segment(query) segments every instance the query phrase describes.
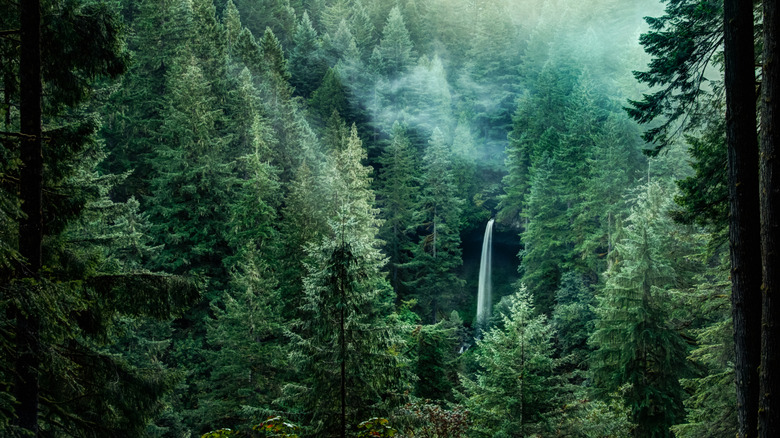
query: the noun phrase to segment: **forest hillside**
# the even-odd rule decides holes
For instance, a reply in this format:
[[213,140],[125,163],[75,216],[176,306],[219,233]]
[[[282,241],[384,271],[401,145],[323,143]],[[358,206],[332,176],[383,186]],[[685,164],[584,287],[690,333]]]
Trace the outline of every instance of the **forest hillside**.
[[0,289],[0,435],[10,437],[425,437],[773,437],[777,432],[775,309],[778,231],[774,116],[778,84],[776,2],[724,0],[0,0]]

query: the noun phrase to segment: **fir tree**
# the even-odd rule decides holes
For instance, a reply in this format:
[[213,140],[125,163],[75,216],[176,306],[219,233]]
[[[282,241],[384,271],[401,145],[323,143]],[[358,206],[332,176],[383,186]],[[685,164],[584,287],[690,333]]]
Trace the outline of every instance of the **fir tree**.
[[135,200],[115,203],[107,197],[112,185],[122,178],[98,172],[98,163],[106,156],[96,136],[100,119],[92,112],[104,90],[95,85],[104,79],[115,79],[124,72],[128,56],[123,50],[119,15],[113,4],[101,1],[57,3],[33,1],[3,5],[1,22],[4,29],[21,29],[3,34],[0,50],[3,97],[0,111],[3,115],[2,151],[1,220],[0,277],[4,286],[0,324],[0,378],[6,383],[0,399],[0,434],[7,436],[86,436],[90,434],[122,436],[142,435],[148,421],[161,409],[160,399],[174,384],[171,374],[147,361],[133,363],[107,350],[124,318],[149,317],[166,319],[188,305],[196,294],[194,288],[177,278],[140,271],[138,253],[147,255],[152,251],[141,234],[146,225]]
[[397,121],[393,126],[390,143],[386,147],[379,160],[381,166],[377,186],[378,205],[381,207],[380,216],[384,221],[379,235],[385,242],[385,251],[389,259],[390,281],[396,293],[403,298],[399,293],[406,275],[402,271],[403,264],[409,261],[412,244],[412,227],[414,223],[414,211],[418,201],[419,192],[417,176],[419,172],[415,165],[416,160],[407,138],[405,128]]
[[462,200],[457,197],[456,188],[452,175],[452,166],[449,156],[449,148],[440,129],[435,129],[423,159],[421,190],[416,221],[420,238],[413,252],[413,258],[407,265],[412,279],[406,284],[413,289],[424,319],[435,322],[438,318],[438,312],[449,309],[457,300],[457,293],[463,284],[456,271],[462,264],[460,242],[460,216]]
[[415,366],[416,381],[414,395],[423,400],[429,400],[438,402],[453,401],[453,389],[458,382],[456,371],[457,350],[458,344],[457,327],[448,320],[441,320],[436,325],[423,325],[417,334],[417,346]]
[[501,314],[502,327],[494,327],[484,333],[484,338],[477,341],[476,360],[480,367],[473,380],[463,377],[465,404],[470,410],[474,418],[473,432],[475,436],[505,436],[552,433],[552,418],[557,397],[561,397],[560,384],[554,375],[553,342],[554,331],[548,324],[545,315],[537,315],[531,303],[531,298],[524,288],[507,298],[508,313]]
[[670,325],[666,301],[669,288],[675,285],[675,270],[667,252],[670,248],[668,234],[672,225],[668,216],[669,200],[658,184],[650,183],[629,217],[625,237],[619,244],[620,259],[608,279],[604,289],[598,298],[596,326],[590,342],[595,350],[591,359],[594,387],[602,398],[621,390],[623,400],[637,426],[633,436],[642,437],[671,436],[670,427],[683,419],[683,390],[678,380],[685,376],[687,348],[679,333]]
[[369,169],[362,164],[365,154],[353,124],[345,149],[335,152],[331,167],[328,233],[319,243],[310,247],[310,259],[305,285],[305,297],[301,310],[304,317],[292,337],[297,349],[292,358],[300,367],[303,387],[288,387],[311,415],[311,432],[316,436],[344,436],[348,427],[382,411],[380,407],[397,402],[401,358],[394,353],[400,345],[386,319],[394,297],[380,270],[385,261],[379,250],[377,210],[373,206],[374,196],[370,188]]
[[132,32],[128,38],[128,46],[134,55],[128,71],[123,77],[121,87],[111,96],[101,133],[111,153],[101,165],[105,169],[114,173],[132,172],[129,177],[114,187],[115,195],[124,200],[134,195],[145,205],[151,190],[149,184],[154,174],[151,161],[153,151],[158,143],[165,112],[165,97],[168,92],[168,80],[174,60],[182,53],[184,44],[191,36],[191,14],[180,0],[161,1],[141,1],[137,6],[137,12],[131,25]]
[[[560,163],[553,158],[542,158],[535,169],[527,209],[524,213],[528,219],[528,224],[521,236],[524,247],[521,253],[521,267],[523,274],[522,281],[526,284],[541,312],[549,313],[552,309],[554,293],[558,286],[566,264],[571,258],[570,228],[567,213],[567,205],[557,183],[556,173],[561,171]],[[549,131],[542,138],[550,143],[557,143],[558,138],[556,133]]]
[[320,82],[324,74],[326,66],[321,56],[320,41],[307,12],[304,12],[300,22],[297,26],[293,39],[294,46],[290,53],[290,57],[289,61],[290,65],[291,77],[290,83],[295,89],[297,94],[306,97],[310,96],[313,91],[318,88]]
[[732,436],[737,428],[737,414],[734,408],[736,404],[736,388],[734,384],[734,355],[733,324],[730,313],[728,267],[725,255],[722,250],[716,257],[715,265],[705,275],[697,276],[699,283],[684,293],[686,308],[694,311],[692,318],[701,324],[693,333],[696,337],[696,347],[691,351],[690,358],[702,372],[695,377],[682,379],[681,384],[691,396],[684,401],[686,409],[686,417],[684,422],[671,428],[676,436],[689,438],[700,437],[721,437]]
[[378,47],[378,55],[382,61],[382,72],[389,77],[395,77],[406,72],[411,65],[415,56],[413,45],[404,21],[400,8],[396,6],[390,12],[383,30],[381,39]]

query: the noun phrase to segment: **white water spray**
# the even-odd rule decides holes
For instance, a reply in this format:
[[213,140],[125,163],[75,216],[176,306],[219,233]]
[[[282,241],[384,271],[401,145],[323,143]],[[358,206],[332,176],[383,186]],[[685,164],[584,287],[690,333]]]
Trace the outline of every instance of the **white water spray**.
[[477,326],[481,329],[485,329],[489,320],[492,304],[492,282],[491,278],[492,248],[492,231],[494,220],[490,219],[487,224],[484,235],[479,275],[477,313]]

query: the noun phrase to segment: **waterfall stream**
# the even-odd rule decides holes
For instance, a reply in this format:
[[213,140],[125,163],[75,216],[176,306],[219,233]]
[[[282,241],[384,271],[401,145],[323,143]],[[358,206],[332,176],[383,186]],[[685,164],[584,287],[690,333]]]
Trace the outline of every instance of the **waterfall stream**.
[[491,256],[492,250],[492,231],[494,220],[490,219],[487,224],[483,240],[481,260],[480,265],[478,289],[477,318],[477,325],[478,329],[486,329],[490,316],[492,304]]

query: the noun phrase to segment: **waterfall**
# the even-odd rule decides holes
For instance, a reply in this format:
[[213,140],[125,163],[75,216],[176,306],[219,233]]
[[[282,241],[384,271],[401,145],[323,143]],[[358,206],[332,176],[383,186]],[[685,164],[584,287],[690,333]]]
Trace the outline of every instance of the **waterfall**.
[[483,240],[482,252],[480,265],[478,289],[477,318],[477,327],[480,329],[485,329],[489,320],[492,303],[491,257],[492,249],[492,231],[494,220],[490,219],[487,224]]

